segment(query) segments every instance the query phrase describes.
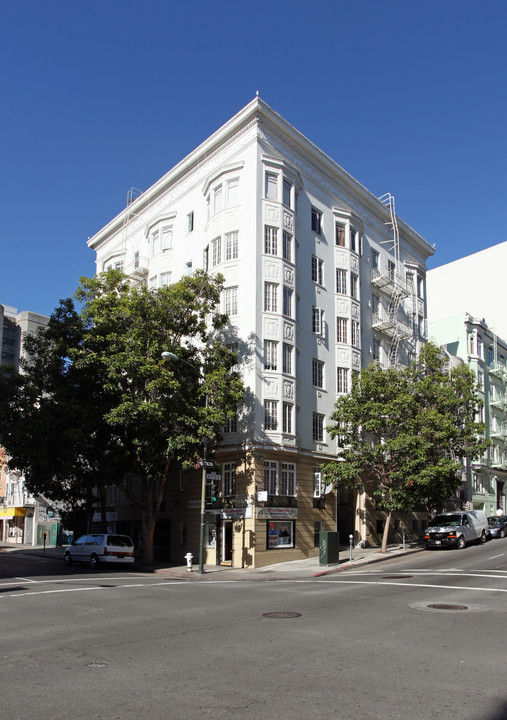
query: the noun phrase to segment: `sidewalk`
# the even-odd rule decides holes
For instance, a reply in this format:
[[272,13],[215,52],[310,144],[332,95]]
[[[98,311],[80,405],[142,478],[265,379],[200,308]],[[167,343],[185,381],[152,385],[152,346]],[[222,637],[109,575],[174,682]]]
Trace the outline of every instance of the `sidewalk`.
[[[419,552],[422,548],[418,546],[402,545],[388,546],[387,553],[381,554],[379,548],[352,548],[352,560],[350,560],[350,549],[340,549],[339,564],[320,565],[318,557],[304,559],[275,564],[256,569],[206,565],[204,575],[198,573],[198,564],[193,564],[191,573],[185,565],[174,565],[167,563],[156,563],[152,566],[143,567],[141,560],[136,560],[134,566],[124,566],[125,570],[152,573],[191,581],[208,580],[290,580],[316,577],[337,573],[401,556]],[[14,552],[51,559],[63,563],[64,547],[59,548],[38,546],[31,546],[0,543],[0,558],[3,553]]]

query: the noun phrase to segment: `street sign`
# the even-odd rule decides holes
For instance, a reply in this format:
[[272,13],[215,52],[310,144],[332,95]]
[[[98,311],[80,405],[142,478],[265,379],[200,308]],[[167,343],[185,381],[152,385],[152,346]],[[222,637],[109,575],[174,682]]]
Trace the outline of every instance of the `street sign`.
[[213,467],[214,464],[213,461],[200,460],[199,463],[200,467]]
[[220,481],[221,477],[221,475],[215,472],[207,472],[206,475],[207,480],[212,481]]

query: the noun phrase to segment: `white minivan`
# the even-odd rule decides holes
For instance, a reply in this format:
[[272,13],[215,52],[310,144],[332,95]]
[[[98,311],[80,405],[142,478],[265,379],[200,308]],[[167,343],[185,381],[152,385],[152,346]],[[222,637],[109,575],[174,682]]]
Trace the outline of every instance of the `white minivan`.
[[425,532],[425,542],[426,548],[455,547],[462,549],[470,542],[477,541],[483,543],[487,540],[490,534],[487,516],[483,510],[472,510],[468,511],[458,511],[435,515]]
[[89,563],[92,569],[97,569],[100,563],[124,563],[129,564],[134,562],[134,546],[132,541],[129,536],[110,533],[96,533],[81,536],[65,549],[64,561],[67,566],[75,562],[80,562]]

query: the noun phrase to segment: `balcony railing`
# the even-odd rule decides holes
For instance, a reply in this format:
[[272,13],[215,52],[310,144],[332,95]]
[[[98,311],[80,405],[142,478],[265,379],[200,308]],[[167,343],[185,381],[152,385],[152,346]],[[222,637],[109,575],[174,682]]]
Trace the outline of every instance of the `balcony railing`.
[[371,283],[385,292],[390,295],[394,295],[396,293],[400,293],[402,297],[406,297],[411,294],[411,290],[408,285],[406,279],[391,268],[386,268],[378,267],[371,270]]
[[507,421],[503,421],[500,426],[494,430],[491,430],[490,435],[490,437],[503,439],[507,437]]

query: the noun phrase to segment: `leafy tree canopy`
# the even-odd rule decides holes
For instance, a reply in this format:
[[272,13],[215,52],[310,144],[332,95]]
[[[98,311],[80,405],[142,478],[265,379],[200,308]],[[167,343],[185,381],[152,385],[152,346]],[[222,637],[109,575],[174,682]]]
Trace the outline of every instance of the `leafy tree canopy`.
[[[227,418],[234,415],[244,394],[235,352],[221,342],[220,336],[228,317],[217,312],[223,280],[199,271],[173,284],[153,291],[145,287],[132,287],[126,276],[114,270],[90,279],[83,278],[76,294],[81,306],[78,313],[70,299],[62,302],[47,326],[25,341],[29,356],[16,386],[9,384],[11,400],[2,422],[2,439],[13,459],[12,464],[25,471],[30,489],[58,499],[91,498],[96,487],[102,494],[106,485],[116,484],[141,511],[146,563],[152,561],[153,533],[172,461],[188,467],[216,446]],[[177,356],[170,362],[163,361],[162,351]],[[127,473],[137,482],[125,483]],[[26,442],[22,442],[23,427],[27,431]]]
[[450,365],[448,357],[437,347],[430,343],[424,346],[417,361],[408,368],[382,370],[378,364],[371,364],[353,379],[351,393],[337,400],[329,432],[336,439],[340,451],[338,459],[324,466],[323,470],[328,482],[355,488],[370,487],[378,505],[388,511],[381,551],[386,550],[390,516],[393,511],[413,510],[423,506],[429,510],[440,507],[460,486],[463,457],[476,458],[482,455],[488,444],[481,436],[484,432],[484,425],[475,421],[481,405],[474,375],[465,365]]

